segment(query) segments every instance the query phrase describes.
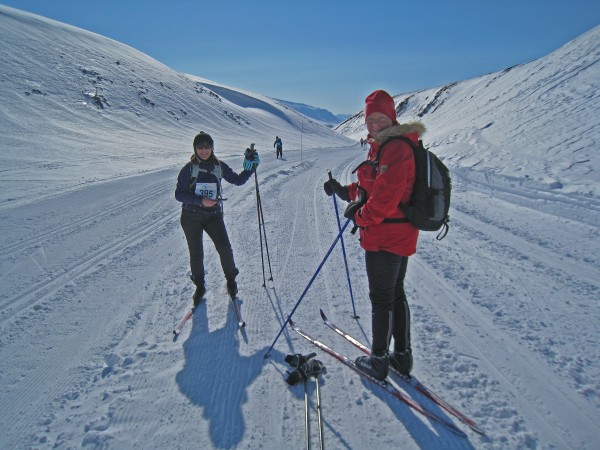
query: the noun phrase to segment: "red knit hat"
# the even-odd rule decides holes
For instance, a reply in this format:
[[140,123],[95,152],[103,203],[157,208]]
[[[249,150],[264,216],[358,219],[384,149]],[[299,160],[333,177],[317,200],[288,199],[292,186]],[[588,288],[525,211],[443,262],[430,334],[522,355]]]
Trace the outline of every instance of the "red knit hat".
[[397,122],[396,112],[393,98],[385,90],[377,90],[366,97],[365,102],[366,105],[365,110],[365,118],[374,112],[379,112],[384,114],[388,117],[395,123]]

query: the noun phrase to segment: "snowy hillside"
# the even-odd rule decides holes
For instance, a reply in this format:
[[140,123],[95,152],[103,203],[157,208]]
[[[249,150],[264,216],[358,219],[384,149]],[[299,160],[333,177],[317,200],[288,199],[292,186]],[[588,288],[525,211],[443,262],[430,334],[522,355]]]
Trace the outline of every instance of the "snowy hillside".
[[[93,33],[6,7],[0,7],[0,39],[2,43],[2,61],[0,75],[0,96],[3,106],[0,112],[1,166],[12,168],[10,180],[30,180],[33,172],[40,180],[53,182],[53,191],[67,191],[91,182],[170,167],[178,163],[182,155],[191,152],[191,139],[200,130],[213,134],[220,156],[241,154],[252,141],[259,150],[271,152],[276,135],[282,137],[287,151],[311,148],[325,143],[329,146],[349,145],[349,141],[325,126],[307,118],[267,97],[249,93],[237,97],[209,89],[204,82],[176,72],[136,50]],[[7,197],[6,179],[0,182],[0,209],[10,202],[25,201],[49,194],[43,184],[24,184],[24,190],[14,197]]]
[[[496,73],[432,89],[395,96],[399,121],[420,120],[428,127],[425,142],[461,175],[510,186],[516,186],[584,197],[590,196],[591,207],[600,208],[597,199],[600,194],[600,39],[600,25],[543,58]],[[358,139],[367,135],[362,112],[336,127],[341,133]]]
[[[305,449],[304,386],[288,386],[286,354],[315,352],[327,371],[319,377],[325,449],[493,450],[502,449],[598,449],[600,432],[600,205],[597,172],[598,28],[539,61],[444,88],[397,97],[403,120],[422,119],[430,128],[424,139],[451,164],[453,176],[451,228],[447,238],[436,242],[434,233],[421,233],[417,253],[409,262],[406,285],[411,312],[414,377],[475,421],[486,434],[481,436],[393,375],[388,382],[464,433],[456,433],[412,409],[285,327],[268,359],[264,357],[295,305],[294,321],[307,332],[352,359],[361,351],[323,325],[319,308],[350,334],[368,344],[371,336],[370,307],[363,252],[355,235],[343,234],[354,301],[351,296],[339,243],[314,277],[339,231],[334,209],[345,207],[322,192],[328,169],[342,182],[354,180],[353,170],[366,156],[354,140],[366,135],[359,117],[339,127],[351,140],[301,116],[265,96],[175,72],[131,48],[87,32],[0,6],[0,190],[0,449]],[[242,152],[250,141],[270,150],[275,133],[285,138],[284,159],[263,152],[257,176],[241,187],[225,184],[225,220],[238,267],[239,297],[246,328],[238,329],[215,247],[205,236],[206,298],[175,340],[172,331],[191,304],[187,246],[180,225],[180,204],[173,198],[177,174],[190,155],[192,137],[200,128],[215,134],[218,154],[237,171],[242,169]],[[307,383],[310,442],[318,448],[315,382]],[[264,215],[264,237],[258,230],[257,201],[259,192]]]

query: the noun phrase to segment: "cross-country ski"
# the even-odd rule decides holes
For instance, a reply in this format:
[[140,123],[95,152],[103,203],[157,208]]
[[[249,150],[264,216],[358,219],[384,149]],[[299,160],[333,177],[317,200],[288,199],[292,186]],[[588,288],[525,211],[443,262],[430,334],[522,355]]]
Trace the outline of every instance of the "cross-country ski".
[[173,331],[174,337],[177,338],[181,332],[182,329],[186,322],[192,317],[196,307],[192,307],[187,310],[179,322],[176,326]]
[[390,382],[378,380],[370,376],[358,368],[354,362],[347,357],[337,352],[297,327],[291,319],[289,322],[292,329],[301,336],[337,360],[382,389],[389,394],[403,402],[424,416],[429,418],[444,426],[447,429],[460,436],[465,437],[465,433],[457,427],[451,422],[425,407],[407,395],[395,388]]
[[[406,376],[398,372],[392,367],[389,369],[396,374],[401,381],[410,385],[415,389],[448,412],[470,427],[476,432],[483,435],[486,435],[477,425],[473,420],[468,417],[463,413],[446,402],[439,396],[433,392],[420,382],[413,376]],[[343,337],[366,354],[371,354],[370,349],[365,345],[341,329],[328,319],[321,308],[320,314],[325,324],[334,331]]]

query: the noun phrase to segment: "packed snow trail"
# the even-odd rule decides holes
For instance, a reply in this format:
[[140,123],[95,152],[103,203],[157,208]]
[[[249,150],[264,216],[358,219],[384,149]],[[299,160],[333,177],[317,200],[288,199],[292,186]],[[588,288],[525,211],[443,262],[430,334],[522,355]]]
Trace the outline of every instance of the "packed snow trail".
[[[102,446],[110,448],[234,448],[278,448],[304,442],[303,387],[287,387],[285,354],[311,351],[309,344],[286,329],[267,361],[266,351],[339,231],[331,199],[322,192],[328,169],[342,184],[352,180],[351,170],[367,155],[358,147],[288,151],[283,161],[262,154],[258,177],[274,278],[263,287],[254,184],[238,187],[225,184],[225,219],[240,272],[238,297],[247,326],[240,330],[231,308],[217,254],[209,239],[205,239],[207,296],[174,343],[172,329],[190,304],[194,285],[189,281],[187,248],[179,223],[179,205],[173,198],[177,170],[165,170],[98,184],[35,204],[4,210],[0,227],[4,239],[0,249],[2,293],[0,304],[1,448]],[[330,448],[385,448],[401,442],[405,448],[485,449],[531,447],[587,447],[599,433],[599,338],[597,333],[600,254],[596,211],[588,210],[585,219],[568,218],[574,209],[583,214],[585,204],[578,199],[528,191],[525,197],[456,175],[449,235],[439,243],[431,232],[421,235],[418,254],[409,263],[407,289],[412,315],[416,377],[469,415],[487,432],[489,440],[467,430],[468,440],[441,434],[428,423],[340,365],[328,363],[328,355],[318,355],[328,368],[321,385],[324,440]],[[362,252],[357,237],[346,233],[345,242],[359,320],[353,318],[341,248],[335,248],[293,318],[346,355],[359,355],[359,351],[322,324],[318,308],[326,309],[341,327],[364,342],[370,342],[370,306]],[[224,158],[232,167],[241,167],[241,156]]]

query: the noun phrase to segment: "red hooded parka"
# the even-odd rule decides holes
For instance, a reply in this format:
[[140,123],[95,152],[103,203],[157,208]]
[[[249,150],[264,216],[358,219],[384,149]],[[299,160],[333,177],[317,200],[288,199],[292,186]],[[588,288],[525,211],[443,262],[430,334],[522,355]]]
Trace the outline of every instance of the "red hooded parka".
[[[415,253],[419,230],[409,223],[383,223],[385,218],[405,218],[398,204],[408,204],[415,178],[415,165],[413,151],[409,145],[399,140],[392,140],[386,144],[380,155],[378,168],[365,163],[357,170],[358,182],[348,185],[350,199],[359,200],[360,188],[366,191],[367,200],[355,216],[356,223],[360,228],[361,247],[367,251],[385,251],[402,256],[410,256]],[[381,146],[390,139],[397,136],[405,136],[417,143],[419,138],[425,131],[425,127],[419,121],[405,124],[396,124],[383,130],[374,137],[368,135],[371,147],[367,161],[374,161]]]

